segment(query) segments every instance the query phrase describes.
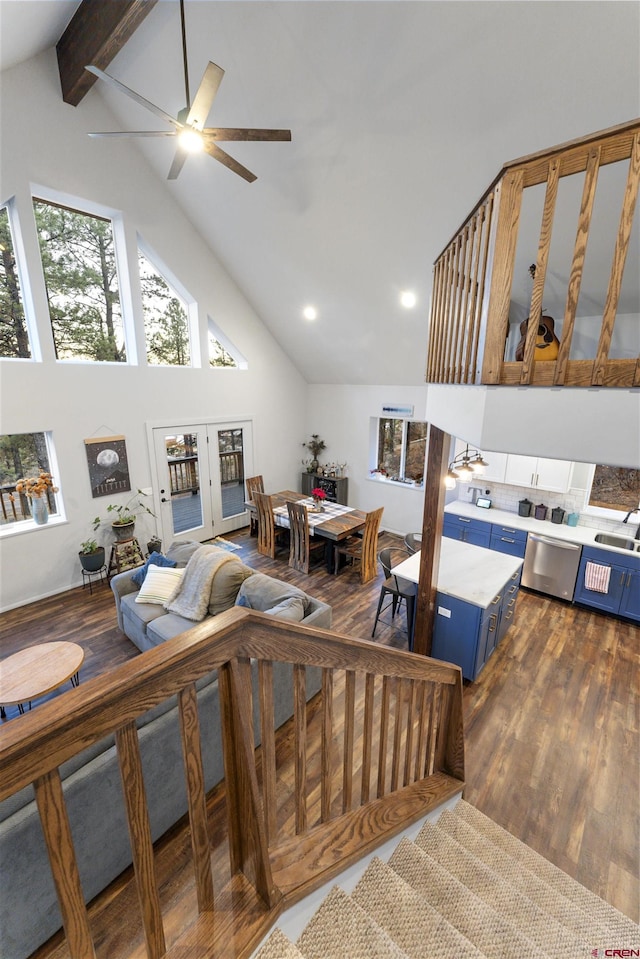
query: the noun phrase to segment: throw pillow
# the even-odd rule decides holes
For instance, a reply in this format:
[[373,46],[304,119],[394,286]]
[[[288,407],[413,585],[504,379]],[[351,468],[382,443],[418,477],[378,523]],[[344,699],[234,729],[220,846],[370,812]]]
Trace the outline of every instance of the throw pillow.
[[184,573],[184,568],[150,566],[142,586],[135,599],[135,603],[144,603],[162,605],[169,601],[180,584]]
[[281,619],[295,622],[299,622],[303,620],[305,615],[305,605],[300,597],[295,596],[282,601],[278,605],[263,611],[266,613]]
[[185,567],[194,552],[200,548],[202,544],[196,541],[173,541],[167,551],[167,557],[175,561],[178,567]]
[[295,586],[273,578],[263,573],[254,572],[252,576],[248,577],[242,584],[238,595],[245,598],[249,607],[261,611],[265,611],[292,597],[299,597],[302,601],[306,611],[307,603],[307,595],[301,590]]
[[149,556],[143,566],[136,570],[131,577],[132,582],[141,587],[146,577],[149,566],[154,565],[161,567],[174,567],[178,564],[161,553],[153,551]]
[[214,616],[234,606],[241,584],[250,576],[256,572],[242,563],[238,558],[234,557],[233,561],[227,562],[219,567],[215,574],[212,582],[208,610],[209,615]]

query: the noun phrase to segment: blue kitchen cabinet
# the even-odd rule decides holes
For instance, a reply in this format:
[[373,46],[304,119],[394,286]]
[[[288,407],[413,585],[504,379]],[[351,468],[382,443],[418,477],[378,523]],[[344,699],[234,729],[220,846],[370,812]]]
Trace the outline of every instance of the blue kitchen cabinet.
[[491,524],[490,549],[524,558],[527,540],[527,531],[515,529],[513,527],[496,524]]
[[629,569],[623,590],[623,594],[620,607],[620,615],[628,617],[640,622],[640,569]]
[[436,596],[436,610],[431,657],[460,665],[464,678],[472,681],[476,679],[491,656],[512,620],[518,588],[519,572],[506,585],[486,608],[481,607],[454,597],[438,592]]
[[448,513],[444,515],[443,530],[443,535],[473,545],[489,548],[491,537],[491,524],[484,521]]
[[[626,555],[592,547],[583,547],[574,596],[574,601],[603,611],[625,616],[640,622],[640,555],[633,553]],[[585,582],[586,565],[589,561],[610,569],[608,588],[606,593],[587,588]]]

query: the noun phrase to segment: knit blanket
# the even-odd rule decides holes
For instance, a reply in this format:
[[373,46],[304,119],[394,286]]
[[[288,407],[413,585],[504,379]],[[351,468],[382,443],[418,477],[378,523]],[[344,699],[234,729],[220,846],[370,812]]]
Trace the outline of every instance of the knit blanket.
[[202,621],[207,614],[210,595],[214,579],[220,568],[229,562],[239,562],[233,554],[219,548],[207,546],[202,546],[193,553],[186,566],[184,574],[173,597],[163,606],[166,611],[196,622]]

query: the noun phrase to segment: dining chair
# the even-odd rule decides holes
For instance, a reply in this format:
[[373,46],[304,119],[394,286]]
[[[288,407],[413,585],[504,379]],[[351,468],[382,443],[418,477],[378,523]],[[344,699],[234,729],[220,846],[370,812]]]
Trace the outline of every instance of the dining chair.
[[[245,482],[248,502],[254,502],[253,493],[256,491],[263,493],[264,491],[264,484],[262,475],[258,475],[246,479]],[[258,529],[258,525],[257,514],[251,511],[250,516],[250,535],[257,535]]]
[[338,543],[335,550],[334,573],[338,572],[340,557],[344,556],[352,565],[357,564],[360,568],[360,578],[362,584],[368,583],[376,577],[376,557],[379,529],[384,509],[382,507],[366,514],[365,525],[361,535],[350,537],[342,543]]
[[[417,591],[417,584],[392,574],[392,568],[413,554],[409,550],[398,547],[389,547],[381,550],[378,555],[378,559],[385,575],[385,579],[381,587],[374,624],[371,636],[374,638],[380,615],[390,607],[392,611],[391,617],[392,621],[404,602],[405,607],[409,650],[413,651],[413,632]],[[391,602],[383,605],[387,597],[391,597]]]
[[422,541],[422,533],[407,533],[404,538],[404,542],[405,546],[410,553],[415,553],[421,549]]
[[289,567],[305,573],[309,573],[312,558],[324,558],[325,542],[310,536],[307,507],[303,503],[287,501],[287,505],[290,527],[290,540]]
[[271,497],[263,492],[255,490],[253,496],[257,511],[258,535],[258,541],[257,546],[258,552],[275,560],[278,546],[284,546],[288,531],[284,528],[276,526]]

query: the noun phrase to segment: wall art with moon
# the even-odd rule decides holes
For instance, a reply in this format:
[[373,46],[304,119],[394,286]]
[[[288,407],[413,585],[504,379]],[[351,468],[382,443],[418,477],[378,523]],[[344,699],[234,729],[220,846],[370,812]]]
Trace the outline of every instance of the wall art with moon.
[[93,498],[129,491],[131,488],[125,439],[124,435],[86,439],[85,443],[92,493]]

